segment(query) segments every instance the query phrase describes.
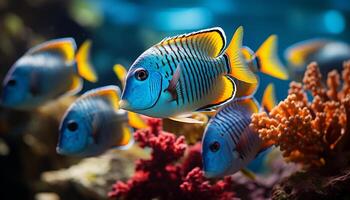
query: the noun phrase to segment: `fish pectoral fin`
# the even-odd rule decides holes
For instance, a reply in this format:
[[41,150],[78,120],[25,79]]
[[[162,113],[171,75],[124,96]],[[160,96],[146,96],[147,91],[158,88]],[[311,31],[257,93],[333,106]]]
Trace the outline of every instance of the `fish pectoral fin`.
[[127,75],[127,71],[123,65],[119,64],[115,64],[113,67],[113,70],[117,77],[121,83],[124,88],[126,76]]
[[191,114],[184,114],[186,115],[181,115],[173,117],[168,118],[174,121],[185,123],[199,124],[203,124],[206,123],[197,119],[193,118],[193,115]]
[[132,112],[128,112],[128,121],[130,126],[134,128],[139,129],[147,128],[147,124],[146,123],[139,114]]
[[116,142],[113,146],[113,147],[118,149],[125,150],[131,147],[134,143],[133,134],[131,130],[126,123],[122,124],[122,135],[121,139]]
[[263,95],[261,105],[262,103],[262,107],[268,112],[269,112],[277,105],[276,94],[274,84],[270,83],[266,88]]
[[63,38],[61,39],[57,39],[48,41],[34,47],[29,50],[26,54],[30,55],[39,53],[44,52],[54,52],[58,53],[63,56],[66,62],[70,63],[74,61],[74,56],[76,48],[76,44],[73,38]]
[[85,79],[91,82],[97,82],[98,78],[96,73],[90,61],[90,56],[91,42],[90,40],[86,40],[80,47],[76,55],[76,65],[78,74]]
[[111,85],[102,87],[94,89],[93,89],[83,94],[81,98],[95,97],[99,97],[104,99],[113,107],[115,111],[118,111],[119,109],[119,105],[118,103],[120,99],[119,97],[120,93],[120,89],[117,86]]
[[244,168],[240,170],[243,175],[252,180],[256,180],[256,176],[253,172],[246,168]]
[[170,79],[169,85],[166,90],[171,94],[172,101],[173,100],[177,100],[178,98],[178,86],[177,88],[180,79],[181,73],[181,68],[182,64],[180,62],[177,66],[177,67],[174,74],[173,75],[171,81]]
[[218,98],[213,101],[208,105],[205,106],[198,109],[196,110],[198,111],[210,109],[213,109],[221,106],[231,101],[235,98],[236,90],[237,90],[236,85],[236,84],[233,78],[229,76],[222,76],[222,77],[219,83],[221,88],[221,92]]
[[161,41],[158,45],[166,46],[169,45],[182,44],[183,42],[187,42],[191,44],[196,44],[193,46],[197,46],[193,49],[201,53],[205,56],[213,58],[215,58],[219,56],[225,46],[226,40],[224,32],[221,28],[217,27],[213,28],[212,28],[186,34],[178,36],[166,38]]
[[256,55],[259,59],[260,65],[260,71],[264,73],[279,79],[286,80],[290,79],[289,78],[288,72],[285,66],[283,65],[278,56],[277,49],[277,37],[276,35],[272,35],[260,46],[261,47],[257,50]]

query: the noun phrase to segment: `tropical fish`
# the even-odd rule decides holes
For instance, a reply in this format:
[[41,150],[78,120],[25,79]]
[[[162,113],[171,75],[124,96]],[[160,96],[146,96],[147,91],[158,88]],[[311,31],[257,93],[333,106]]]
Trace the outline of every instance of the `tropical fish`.
[[[257,134],[249,126],[251,119],[251,115],[254,113],[259,112],[260,108],[255,99],[253,97],[249,98],[244,98],[236,99],[218,110],[217,114],[210,120],[204,134],[202,145],[203,169],[206,177],[220,177],[232,174],[244,168],[261,152],[272,145],[270,144],[264,144]],[[275,101],[273,84],[269,84],[265,90],[262,102],[266,109],[271,109]]]
[[342,70],[343,62],[350,59],[350,45],[343,42],[339,41],[324,39],[311,39],[309,40],[303,41],[295,44],[286,49],[285,53],[285,57],[291,70],[298,79],[303,76],[307,65],[315,60],[318,63],[325,78],[329,71],[335,69]]
[[[236,95],[237,85],[254,88],[258,85],[258,80],[256,76],[249,67],[242,55],[242,46],[243,28],[239,27],[236,31],[231,42],[224,51],[226,41],[224,31],[220,28],[213,28],[169,38],[166,38],[146,51],[133,63],[128,72],[125,86],[120,103],[121,108],[154,117],[171,118],[177,121],[198,123],[199,122],[189,117],[191,112],[198,111],[210,111],[214,108],[219,107],[233,100]],[[251,89],[249,90],[241,90],[240,96],[248,96],[255,90]]]
[[221,28],[214,28],[188,34],[167,38],[152,47],[143,53],[134,63],[129,70],[127,75],[125,88],[122,95],[121,107],[128,110],[155,117],[162,117],[164,118],[178,116],[182,114],[194,111],[206,110],[218,106],[225,104],[234,98],[236,90],[236,85],[232,77],[235,77],[248,83],[257,84],[257,79],[254,74],[249,70],[240,54],[243,30],[241,26],[237,30],[230,44],[224,53],[222,53],[226,42],[224,33]]
[[77,99],[66,112],[62,120],[59,131],[60,132],[57,150],[58,154],[81,156],[94,156],[99,155],[111,148],[125,149],[131,146],[133,142],[133,136],[129,125],[131,121],[136,121],[136,126],[140,126],[139,121],[135,115],[129,116],[125,110],[120,110],[118,104],[120,89],[115,86],[106,86],[100,88],[94,89],[87,92]]
[[97,82],[97,77],[89,61],[89,54],[91,42],[87,41],[83,43],[79,50],[75,56],[76,44],[73,38],[63,38],[46,42],[32,48],[26,53],[12,66],[3,82],[2,105],[17,109],[27,110],[36,108],[63,95],[73,95],[80,91],[82,87],[82,78],[92,82]]

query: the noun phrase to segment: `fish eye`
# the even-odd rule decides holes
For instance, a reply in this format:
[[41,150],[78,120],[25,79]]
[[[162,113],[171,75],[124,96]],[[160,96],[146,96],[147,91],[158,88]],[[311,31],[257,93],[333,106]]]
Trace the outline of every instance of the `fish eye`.
[[212,143],[211,143],[209,147],[209,149],[213,152],[217,152],[220,148],[220,143],[216,141]]
[[68,129],[69,130],[73,132],[77,130],[78,128],[78,123],[73,120],[72,120],[68,121],[67,127]]
[[148,77],[148,71],[144,69],[139,69],[135,71],[135,76],[137,80],[142,81],[146,80]]
[[17,83],[15,79],[10,79],[7,83],[8,86],[15,86],[16,84]]

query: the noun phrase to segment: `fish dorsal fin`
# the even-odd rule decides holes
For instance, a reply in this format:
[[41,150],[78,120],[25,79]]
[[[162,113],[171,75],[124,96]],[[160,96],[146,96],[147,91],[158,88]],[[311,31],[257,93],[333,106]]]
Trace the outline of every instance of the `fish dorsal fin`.
[[285,66],[283,65],[278,56],[277,49],[278,44],[277,43],[277,36],[275,35],[271,35],[260,47],[257,51],[256,54],[259,60],[260,71],[271,76],[284,80],[288,80],[289,78],[288,72]]
[[274,84],[270,83],[266,88],[263,95],[261,104],[264,109],[268,112],[270,112],[277,104],[275,89]]
[[214,58],[219,56],[222,52],[226,44],[226,40],[224,31],[220,28],[219,27],[215,27],[213,28],[207,29],[199,31],[181,35],[173,37],[163,39],[158,45],[163,45],[163,46],[176,44],[183,47],[186,43],[190,43],[192,47],[203,55],[209,57]]
[[317,51],[324,46],[330,42],[332,42],[330,40],[322,39],[310,39],[312,40],[308,40],[296,43],[285,50],[285,57],[288,62],[292,64],[293,67],[304,67],[307,57],[311,54]]
[[110,85],[108,86],[101,87],[99,88],[93,89],[83,94],[82,98],[93,97],[98,97],[105,98],[111,105],[114,109],[116,111],[120,110],[119,109],[119,107],[118,103],[120,99],[119,97],[120,93],[120,89],[116,86]]
[[56,39],[45,42],[34,47],[30,49],[27,53],[28,54],[35,54],[43,52],[55,52],[61,54],[63,58],[64,58],[66,62],[73,62],[75,58],[76,44],[74,39],[72,38],[63,38],[61,39]]
[[119,64],[115,64],[113,67],[113,70],[117,77],[121,83],[124,88],[126,76],[127,75],[127,71],[123,65]]

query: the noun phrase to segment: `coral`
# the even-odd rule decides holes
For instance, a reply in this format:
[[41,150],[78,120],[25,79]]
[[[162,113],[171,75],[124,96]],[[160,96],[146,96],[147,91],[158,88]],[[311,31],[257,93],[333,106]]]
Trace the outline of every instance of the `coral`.
[[[350,113],[350,62],[345,62],[341,80],[337,71],[332,71],[328,75],[326,84],[322,83],[322,76],[316,63],[312,63],[308,66],[303,79],[303,84],[294,82],[291,83],[288,97],[277,105],[269,114],[265,113],[260,113],[252,115],[252,120],[251,127],[256,130],[264,141],[271,142],[278,146],[287,160],[303,164],[304,168],[333,164],[345,164],[348,162],[343,160],[341,163],[333,161],[341,155],[339,152],[344,152],[348,146],[349,140],[348,140],[350,129],[349,125]],[[310,103],[308,100],[306,91],[310,91],[313,98]]]
[[[136,140],[142,148],[150,147],[152,150],[150,159],[141,159],[136,162],[135,172],[132,178],[125,182],[117,181],[109,195],[111,198],[124,199],[210,199],[232,199],[234,194],[230,186],[232,181],[229,177],[222,180],[211,182],[205,178],[201,169],[200,144],[195,145],[189,148],[188,147],[183,136],[177,137],[173,134],[162,130],[162,121],[159,119],[148,119],[149,128],[136,131],[134,136]],[[188,150],[187,155],[185,150]]]
[[[293,82],[291,83],[288,97],[272,110],[269,114],[265,113],[256,114],[252,116],[252,120],[251,127],[256,130],[264,141],[271,142],[278,146],[283,153],[283,157],[288,161],[299,163],[304,167],[305,171],[300,171],[284,179],[279,183],[275,185],[272,191],[271,199],[349,199],[348,190],[350,186],[350,83],[350,61],[344,63],[344,67],[341,76],[336,70],[329,72],[325,83],[323,83],[320,71],[316,63],[312,63],[308,66],[303,79],[303,84]],[[309,102],[307,94],[308,90],[311,94],[312,98]]]

